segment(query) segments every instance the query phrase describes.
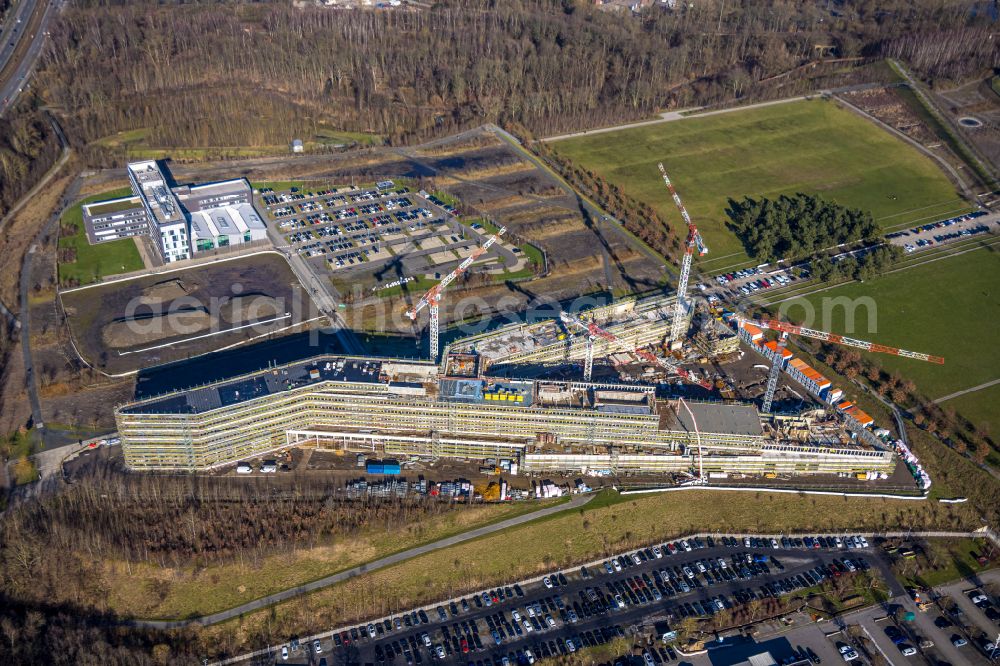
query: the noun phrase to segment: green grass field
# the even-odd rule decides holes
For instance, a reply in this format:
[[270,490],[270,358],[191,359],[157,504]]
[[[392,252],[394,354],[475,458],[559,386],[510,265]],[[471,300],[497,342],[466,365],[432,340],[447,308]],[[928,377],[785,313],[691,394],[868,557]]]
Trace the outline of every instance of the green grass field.
[[76,230],[73,235],[60,238],[59,248],[74,248],[76,252],[75,262],[60,262],[58,266],[59,282],[63,283],[69,280],[77,280],[81,284],[87,284],[109,275],[139,270],[143,268],[143,263],[133,239],[125,239],[93,245],[89,244],[85,231],[81,204],[131,195],[131,189],[126,187],[92,196],[69,208],[63,215],[61,222],[63,226],[72,225]]
[[[123,148],[127,151],[129,159],[158,159],[169,158],[181,161],[201,161],[219,158],[247,158],[290,154],[290,143],[283,143],[247,146],[212,146],[166,147],[149,144],[150,128],[140,128],[120,132],[94,140],[91,144],[107,148]],[[340,131],[329,128],[320,128],[312,139],[304,142],[305,151],[311,151],[330,146],[348,146],[356,144],[365,146],[380,145],[385,141],[381,136],[367,133]]]
[[929,158],[865,120],[829,101],[809,100],[707,117],[693,117],[678,121],[565,140],[551,144],[555,151],[623,188],[626,193],[655,207],[683,237],[681,220],[660,178],[657,163],[662,161],[692,217],[703,234],[711,253],[700,262],[704,270],[721,269],[747,257],[738,238],[727,229],[725,210],[729,198],[776,196],[783,193],[819,193],[843,205],[868,209],[885,228],[896,227],[926,217],[939,218],[964,205],[946,177]]
[[366,146],[382,144],[384,139],[380,135],[368,133],[344,131],[325,127],[322,127],[317,130],[315,137],[316,143],[323,145],[349,145],[355,143]]
[[[995,278],[1000,274],[1000,255],[987,247],[964,254],[889,274],[865,283],[850,283],[805,297],[808,307],[799,299],[782,304],[781,312],[791,320],[800,322],[808,311],[815,312],[813,327],[906,349],[945,357],[945,365],[938,365],[882,354],[877,355],[878,362],[888,370],[897,370],[904,376],[913,380],[926,396],[935,399],[1000,377],[1000,357],[995,352],[997,337],[996,323],[1000,318],[1000,291]],[[965,395],[943,404],[953,406],[973,422],[995,414],[997,392],[987,390]],[[869,307],[856,306],[853,330],[845,325],[846,309],[825,299],[857,299],[869,296],[874,306],[873,326],[869,326]],[[828,316],[823,315],[824,301],[828,304]]]
[[952,408],[977,426],[989,429],[989,431],[995,438],[1000,428],[1000,384],[995,384],[978,391],[960,396],[941,403],[942,408]]

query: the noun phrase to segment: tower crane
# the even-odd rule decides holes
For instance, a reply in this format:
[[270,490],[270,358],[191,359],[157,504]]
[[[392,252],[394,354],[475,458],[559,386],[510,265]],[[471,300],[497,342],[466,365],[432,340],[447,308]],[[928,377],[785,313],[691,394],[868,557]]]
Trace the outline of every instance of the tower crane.
[[939,364],[944,364],[944,358],[923,353],[905,350],[868,341],[846,337],[831,333],[799,326],[773,319],[755,320],[737,315],[738,322],[747,323],[754,325],[760,328],[817,339],[827,342],[858,348],[869,352],[884,353]]
[[687,291],[694,252],[696,248],[700,257],[708,253],[708,249],[668,176],[661,161],[658,166],[665,184],[670,193],[675,204],[688,228],[688,232],[676,296],[675,310],[670,333],[670,342],[672,347],[678,346],[684,333],[684,323],[688,309],[687,296]]
[[506,227],[500,227],[496,233],[491,236],[436,285],[427,291],[415,305],[405,313],[411,320],[415,320],[419,312],[426,307],[430,306],[430,355],[433,360],[437,359],[439,351],[439,307],[441,295],[444,289],[458,277],[466,271],[471,264],[486,252],[506,231]]
[[699,379],[686,370],[671,363],[642,348],[630,348],[630,345],[613,334],[603,329],[593,322],[584,322],[575,316],[564,311],[560,313],[560,319],[566,324],[571,324],[587,331],[588,335],[587,357],[585,361],[584,375],[587,382],[591,379],[593,363],[593,343],[596,338],[601,338],[619,347],[627,349],[647,361],[658,365],[671,373],[679,376],[688,381],[699,385],[706,389],[712,389],[712,384],[707,380]]

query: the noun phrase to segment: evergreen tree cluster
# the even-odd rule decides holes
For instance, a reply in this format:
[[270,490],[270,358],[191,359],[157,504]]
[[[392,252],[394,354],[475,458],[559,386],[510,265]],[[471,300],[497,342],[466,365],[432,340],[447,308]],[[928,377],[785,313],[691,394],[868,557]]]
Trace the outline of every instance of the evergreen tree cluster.
[[731,220],[730,226],[742,240],[749,255],[763,262],[800,259],[832,246],[859,241],[872,241],[880,238],[880,230],[869,212],[843,207],[818,196],[799,193],[793,196],[783,195],[776,199],[745,197],[741,202],[730,199],[727,213]]

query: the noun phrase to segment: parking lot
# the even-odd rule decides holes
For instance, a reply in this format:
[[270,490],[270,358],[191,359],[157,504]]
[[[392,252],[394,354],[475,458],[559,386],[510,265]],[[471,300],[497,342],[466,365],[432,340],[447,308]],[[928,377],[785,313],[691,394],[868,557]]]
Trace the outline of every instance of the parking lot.
[[[885,565],[861,539],[821,539],[744,540],[728,538],[695,539],[643,549],[584,568],[552,574],[540,580],[488,590],[436,606],[409,611],[278,648],[272,657],[279,663],[421,664],[426,661],[447,664],[470,663],[478,666],[513,664],[570,652],[636,633],[640,626],[647,630],[659,620],[674,631],[687,617],[704,618],[745,603],[785,595],[817,584],[825,579]],[[649,656],[656,662],[671,662],[679,657],[673,649],[664,645]]]
[[986,233],[997,224],[998,214],[989,214],[985,211],[977,211],[972,213],[887,234],[886,238],[890,243],[904,247],[905,253],[911,253],[920,249],[956,240]]
[[746,296],[759,291],[783,287],[800,280],[806,280],[810,277],[808,269],[803,268],[797,277],[786,269],[774,270],[768,273],[760,267],[739,270],[719,275],[713,278],[718,287],[724,290],[728,289],[734,293],[738,291]]
[[[891,244],[898,245],[908,254],[939,245],[988,233],[1000,223],[1000,214],[979,211],[887,234],[885,238]],[[807,264],[800,264],[798,276],[792,274],[790,268],[760,267],[745,268],[716,275],[701,285],[701,291],[711,298],[748,296],[760,292],[784,287],[809,279],[810,273]],[[867,249],[848,251],[838,256],[844,258],[865,253]]]
[[[429,192],[414,192],[391,181],[383,181],[370,188],[341,187],[314,191],[291,190],[278,192],[265,188],[258,191],[271,223],[292,250],[306,258],[314,270],[341,271],[363,268],[371,270],[392,262],[400,263],[400,273],[410,276],[440,276],[469,255],[486,239],[487,231],[478,224],[464,225],[455,215],[456,209]],[[503,243],[497,243],[481,261],[494,263],[505,268],[513,267],[519,262],[519,250]]]

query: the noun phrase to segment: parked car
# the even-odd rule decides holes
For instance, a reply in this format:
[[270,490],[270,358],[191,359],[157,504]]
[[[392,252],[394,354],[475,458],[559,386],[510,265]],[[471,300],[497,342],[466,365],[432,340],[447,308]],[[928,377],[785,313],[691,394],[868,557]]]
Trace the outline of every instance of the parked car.
[[850,646],[845,644],[841,644],[838,648],[840,654],[845,662],[851,662],[859,657],[858,653]]

